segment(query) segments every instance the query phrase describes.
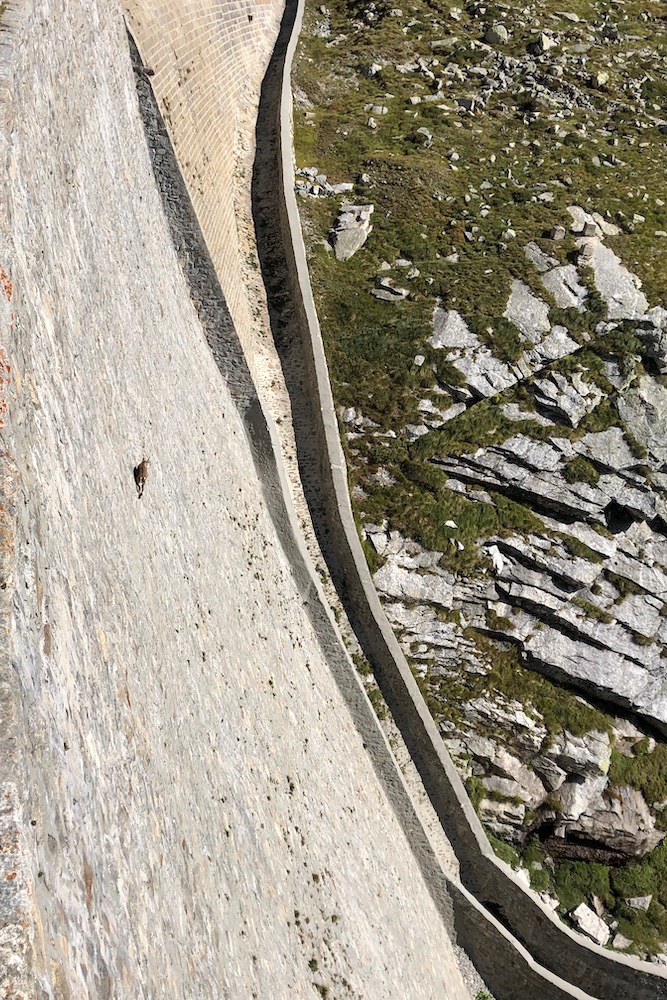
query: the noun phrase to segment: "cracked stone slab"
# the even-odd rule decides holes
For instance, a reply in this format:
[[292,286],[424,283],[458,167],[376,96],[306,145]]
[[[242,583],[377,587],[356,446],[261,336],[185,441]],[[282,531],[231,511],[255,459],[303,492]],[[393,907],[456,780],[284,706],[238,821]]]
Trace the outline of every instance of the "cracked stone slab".
[[540,342],[551,330],[551,325],[549,321],[549,307],[545,302],[534,295],[526,284],[515,278],[512,282],[510,296],[503,315],[519,329],[524,339],[536,343]]
[[524,648],[529,655],[548,675],[567,676],[572,682],[580,684],[586,690],[597,692],[600,696],[616,704],[627,707],[654,721],[663,732],[667,732],[667,692],[662,677],[656,677],[640,665],[611,650],[604,650],[579,640],[575,640],[548,625],[544,625],[526,638]]
[[586,382],[578,371],[574,373],[568,378],[554,370],[546,378],[534,381],[533,390],[537,404],[546,409],[554,411],[569,422],[572,427],[577,427],[582,419],[596,407],[602,398],[602,391],[593,383]]
[[641,280],[625,267],[615,253],[596,237],[579,239],[576,244],[580,250],[579,260],[581,264],[592,269],[595,285],[607,307],[609,320],[630,319],[640,319],[645,316],[649,305],[646,297],[641,290]]
[[586,309],[585,302],[588,295],[588,289],[582,284],[576,267],[571,264],[556,267],[542,275],[541,281],[544,286],[553,296],[559,308],[574,308],[583,313]]
[[433,333],[428,342],[433,348],[440,349],[447,348],[455,350],[463,350],[467,348],[477,348],[482,346],[481,341],[469,328],[459,313],[455,310],[445,310],[436,305],[432,317]]
[[659,382],[647,374],[640,381],[638,387],[629,390],[619,398],[617,404],[619,415],[635,438],[645,444],[649,451],[661,465],[667,462],[667,435],[664,430],[667,425],[667,389]]
[[344,261],[350,259],[364,244],[373,228],[369,220],[375,208],[372,204],[359,206],[344,204],[330,234],[330,238],[337,260]]

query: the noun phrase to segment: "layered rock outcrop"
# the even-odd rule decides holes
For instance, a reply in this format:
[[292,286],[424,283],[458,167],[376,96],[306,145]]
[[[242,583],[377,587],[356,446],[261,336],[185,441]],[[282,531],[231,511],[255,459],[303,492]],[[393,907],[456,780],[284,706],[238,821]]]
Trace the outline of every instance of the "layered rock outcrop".
[[[457,416],[479,412],[496,441],[472,450],[458,446],[452,454],[435,450],[431,461],[445,490],[465,501],[464,512],[494,510],[502,501],[521,505],[530,528],[472,537],[453,520],[445,521],[452,547],[475,552],[476,568],[465,575],[450,571],[446,553],[429,551],[381,525],[365,525],[365,533],[382,565],[373,576],[391,619],[426,686],[441,703],[440,727],[464,773],[480,779],[480,815],[489,830],[516,843],[539,829],[557,855],[611,861],[645,855],[665,836],[656,825],[662,803],[647,803],[639,790],[608,780],[610,746],[620,746],[622,728],[577,735],[547,722],[529,699],[508,699],[493,687],[493,647],[515,652],[526,665],[558,682],[573,685],[612,713],[629,710],[665,733],[667,729],[665,685],[667,557],[663,427],[667,416],[667,397],[656,367],[663,311],[651,310],[638,281],[602,241],[609,233],[583,211],[573,208],[574,227],[590,227],[578,240],[579,266],[563,268],[535,243],[525,248],[527,258],[558,303],[563,270],[577,301],[566,304],[587,316],[588,282],[603,301],[608,318],[574,344],[563,330],[563,348],[547,359],[535,355],[553,334],[549,306],[522,282],[514,281],[504,316],[532,346],[513,364],[498,360],[456,312],[435,308],[430,344],[463,376],[460,384],[447,384],[453,416],[424,407],[424,433],[447,427],[448,440],[456,441]],[[623,324],[633,323],[635,356],[613,339]],[[579,753],[597,744],[607,750],[584,766]],[[490,675],[483,697],[471,697],[475,676]],[[519,381],[525,387],[520,405],[510,394]],[[405,428],[410,440],[423,437],[421,426]],[[642,343],[648,346],[643,367],[638,360]],[[492,646],[480,645],[475,636],[487,636]]]

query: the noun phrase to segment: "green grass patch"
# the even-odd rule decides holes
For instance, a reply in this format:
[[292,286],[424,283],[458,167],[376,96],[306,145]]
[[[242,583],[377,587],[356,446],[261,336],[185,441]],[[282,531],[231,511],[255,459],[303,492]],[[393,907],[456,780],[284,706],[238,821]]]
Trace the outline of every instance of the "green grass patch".
[[591,462],[581,456],[577,456],[565,463],[564,472],[564,478],[569,484],[584,483],[591,486],[596,486],[600,478],[600,474]]
[[[641,792],[648,804],[667,802],[667,744],[662,742],[656,743],[654,750],[648,754],[648,740],[643,740],[634,749],[634,757],[628,758],[613,749],[609,774],[612,782],[618,785],[629,785]],[[667,816],[663,813],[658,813],[658,820],[663,829],[667,827]]]
[[614,899],[610,881],[610,871],[607,866],[594,862],[572,861],[565,861],[557,866],[555,877],[555,889],[562,907],[566,911],[570,911],[582,903],[590,904],[590,896],[595,895],[606,904],[612,903]]

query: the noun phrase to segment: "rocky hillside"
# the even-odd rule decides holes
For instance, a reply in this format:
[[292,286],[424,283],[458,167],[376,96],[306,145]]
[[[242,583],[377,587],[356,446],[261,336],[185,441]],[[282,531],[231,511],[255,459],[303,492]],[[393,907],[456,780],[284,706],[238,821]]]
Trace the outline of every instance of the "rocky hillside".
[[667,706],[667,368],[667,11],[664,4],[579,0],[562,11],[554,4],[416,2],[405,8],[342,0],[307,12],[295,82],[296,185],[350,469],[353,501],[377,588],[423,691],[498,851],[527,869],[532,885],[596,941],[662,959],[667,947]]

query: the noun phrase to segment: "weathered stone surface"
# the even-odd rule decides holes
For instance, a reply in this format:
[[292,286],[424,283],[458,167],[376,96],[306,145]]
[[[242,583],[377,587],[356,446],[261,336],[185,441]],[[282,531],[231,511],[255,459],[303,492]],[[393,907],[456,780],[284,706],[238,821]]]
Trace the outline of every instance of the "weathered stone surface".
[[621,233],[621,229],[616,225],[610,222],[597,212],[592,212],[592,218],[598,228],[604,236],[617,236]]
[[365,228],[359,227],[347,227],[334,231],[331,237],[334,247],[335,254],[338,260],[345,261],[351,258],[365,243],[369,232]]
[[570,914],[571,918],[576,926],[579,930],[598,944],[603,946],[607,944],[610,936],[610,931],[608,925],[587,905],[582,903]]
[[517,378],[508,365],[496,358],[488,348],[482,346],[473,352],[467,351],[451,363],[464,375],[468,387],[477,395],[483,397],[490,397],[511,386],[517,382]]
[[637,332],[643,341],[648,355],[654,360],[658,369],[661,374],[667,374],[667,310],[661,307],[649,310],[646,316],[647,323],[639,327]]
[[542,784],[530,770],[525,768],[525,782],[497,775],[488,776],[482,779],[482,786],[496,796],[504,796],[509,800],[517,798],[524,801],[529,807],[541,804],[546,796],[546,790]]
[[415,572],[415,569],[424,569],[419,564],[419,559],[412,556],[403,549],[398,555],[388,557],[386,563],[374,574],[374,584],[383,593],[399,599],[418,600],[439,605],[448,608],[452,608],[452,576],[443,572]]
[[563,327],[551,327],[542,320],[548,312],[547,306],[534,297],[523,283],[515,282],[508,306],[509,314],[515,318],[525,339],[531,340],[525,352],[515,365],[510,365],[497,358],[468,327],[458,312],[436,306],[433,316],[434,334],[428,339],[432,347],[447,350],[447,359],[465,376],[466,388],[452,386],[450,390],[455,398],[475,396],[485,398],[493,396],[540,369],[551,362],[576,350],[578,346]]
[[586,812],[578,818],[576,828],[586,836],[605,844],[609,848],[620,851],[631,856],[641,856],[654,848],[665,836],[664,832],[656,830],[654,821],[640,792],[628,786],[615,787],[613,792],[605,792],[597,808],[594,802],[590,804]]
[[373,227],[369,220],[374,210],[374,205],[357,205],[344,204],[330,234],[330,241],[332,242],[337,260],[344,261],[349,259],[364,245]]
[[638,459],[631,449],[621,427],[612,427],[607,430],[588,434],[573,444],[574,451],[610,469],[617,470],[629,469],[638,464]]
[[501,22],[493,25],[487,29],[483,40],[490,45],[502,45],[507,43],[509,39],[509,33],[505,25]]
[[663,602],[651,595],[637,595],[631,594],[626,596],[624,600],[614,605],[613,610],[617,620],[628,626],[635,632],[648,637],[652,637],[660,633],[661,642],[665,643],[665,620],[661,613]]
[[566,677],[588,690],[602,694],[621,705],[629,707],[652,719],[667,732],[667,695],[663,691],[663,681],[641,666],[610,650],[603,650],[584,642],[575,640],[556,629],[546,625],[541,629],[528,636],[524,643],[525,650],[542,669],[559,677]]
[[594,235],[601,238],[603,234],[592,215],[579,206],[571,206],[566,209],[572,218],[571,232],[583,237],[586,226],[592,227],[593,232],[588,235]]
[[667,462],[667,436],[664,431],[667,420],[667,389],[650,376],[646,375],[641,379],[637,388],[630,389],[619,398],[617,406],[620,415],[635,438],[643,443],[660,464]]
[[522,410],[518,403],[508,403],[503,405],[502,410],[504,416],[513,421],[523,421],[528,420],[533,421],[543,426],[552,426],[553,422],[536,411]]
[[503,565],[496,570],[498,578],[536,585],[560,595],[570,594],[570,590],[563,592],[563,583],[590,586],[596,581],[601,571],[600,565],[579,556],[574,556],[562,545],[555,541],[539,535],[531,534],[526,538],[516,536],[500,537],[492,536],[484,547],[495,546],[501,549],[504,556]]
[[546,272],[553,268],[558,266],[559,262],[557,259],[550,256],[540,249],[536,243],[530,242],[524,248],[524,252],[529,261],[533,264],[538,271],[542,272]]
[[565,327],[556,325],[551,331],[532,348],[525,352],[524,358],[530,372],[535,372],[550,362],[565,357],[578,349],[578,344],[569,335]]
[[593,801],[598,800],[607,784],[608,779],[604,775],[592,779],[578,781],[570,780],[562,784],[553,795],[558,804],[559,817],[567,821],[576,821],[590,806]]
[[643,896],[626,898],[625,901],[627,905],[634,909],[645,911],[649,909],[653,897],[651,894]]
[[[608,772],[611,758],[611,741],[607,732],[591,731],[580,737],[565,731],[551,735],[516,702],[504,705],[494,697],[473,699],[465,705],[465,723],[448,742],[453,752],[478,775],[490,798],[482,801],[481,813],[496,834],[519,844],[526,837],[525,810],[555,810],[562,836],[581,837],[630,856],[640,856],[658,843],[662,835],[657,831],[642,796],[631,789],[609,788]],[[617,648],[650,664],[642,647],[634,646],[619,626],[586,618],[586,611],[568,602],[568,592],[555,579],[591,582],[600,571],[600,564],[572,557],[552,539],[530,536],[527,541],[520,538],[498,539],[487,548],[497,550],[496,585],[451,583],[452,603],[469,622],[484,629],[484,619],[475,618],[475,602],[488,601],[502,618],[513,617],[517,627],[507,634],[522,639],[528,650],[534,637],[545,635],[544,647],[550,650],[566,637],[543,623],[539,630],[530,629],[530,615],[525,629],[510,603],[534,601],[535,608],[542,616],[548,608],[571,630],[575,625],[583,637],[587,628],[597,645],[588,647],[582,639],[571,643],[577,663],[589,655],[591,671],[597,670],[596,683],[604,687],[607,656],[600,651],[600,643],[609,642],[609,657],[617,657],[620,675],[630,679],[633,663],[614,652]],[[409,631],[404,640],[413,655],[428,656],[431,664],[453,665],[465,660],[473,669],[474,648],[464,640],[456,623],[439,621],[423,607],[409,609],[393,603],[388,606],[389,619]],[[437,553],[429,554],[405,541],[396,556],[415,577],[419,589],[437,566]],[[492,594],[507,579],[524,582],[512,583],[507,604],[493,600]],[[639,677],[650,678],[646,663],[640,663]],[[528,567],[530,561],[550,568],[548,572]],[[399,591],[411,593],[402,580]]]
[[538,53],[545,53],[557,45],[556,41],[549,35],[541,31],[531,45]]
[[[11,207],[15,301],[11,341],[13,381],[2,441],[14,460],[18,508],[10,675],[21,692],[20,716],[30,720],[29,778],[17,804],[2,798],[2,867],[18,842],[4,839],[9,804],[28,831],[19,846],[32,856],[2,888],[23,883],[21,923],[33,925],[38,970],[22,996],[139,998],[269,997],[279,1000],[314,994],[309,958],[326,950],[328,975],[349,978],[364,997],[397,996],[466,995],[446,930],[332,671],[335,643],[326,654],[313,608],[318,600],[305,574],[297,579],[277,482],[259,476],[271,459],[252,450],[263,420],[243,359],[216,286],[216,365],[171,236],[148,154],[120,9],[102,2],[22,4],[17,71],[5,76],[8,33],[3,20],[1,156],[6,167],[6,99],[13,88],[11,170],[3,169],[0,265],[7,269],[6,209]],[[235,150],[253,148],[253,108],[282,11],[278,3],[255,7],[252,23],[244,6],[132,3],[142,56],[157,69],[150,86],[176,93],[169,124],[191,189],[239,334],[260,353],[271,338],[255,318],[261,296],[243,273],[239,232],[251,229],[248,186]],[[19,997],[12,965],[0,957],[0,994]],[[144,457],[151,460],[145,494],[138,500],[132,470]],[[293,925],[295,909],[308,929],[307,952]],[[2,946],[21,924],[0,931]],[[420,952],[424,940],[433,944],[427,963]],[[0,307],[3,345],[9,333]]]
[[641,281],[625,267],[615,253],[596,237],[588,239],[581,239],[577,242],[580,249],[580,262],[583,266],[590,267],[593,271],[595,285],[607,306],[609,318],[613,320],[624,319],[638,319],[644,316],[648,308],[648,302],[641,290]]
[[567,484],[561,474],[563,458],[568,452],[555,447],[552,442],[536,442],[526,436],[518,435],[498,446],[480,450],[473,455],[464,455],[454,462],[440,455],[435,461],[445,471],[454,475],[463,471],[466,477],[484,485],[506,489],[510,487],[526,499],[531,499],[539,505],[555,511],[569,512],[574,515],[601,519],[602,512],[610,502],[608,496],[597,488],[584,483]]
[[510,296],[503,316],[516,325],[525,339],[534,343],[542,340],[544,336],[550,332],[549,313],[548,305],[533,294],[525,283],[515,279],[512,283]]
[[468,733],[463,738],[466,747],[476,760],[484,761],[491,773],[481,781],[488,790],[513,798],[520,798],[531,808],[535,808],[546,800],[547,790],[532,770],[519,759],[500,746],[493,740]]
[[667,600],[667,576],[658,565],[649,565],[634,556],[618,551],[609,561],[609,568],[614,572],[637,585],[661,601]]
[[555,371],[546,378],[536,380],[533,384],[533,389],[538,406],[554,411],[569,422],[573,427],[577,427],[584,416],[595,408],[602,398],[602,391],[593,383],[585,381],[580,372],[575,372],[568,378]]
[[544,274],[541,279],[544,286],[554,297],[557,306],[561,308],[574,308],[581,312],[585,311],[585,301],[589,292],[580,281],[576,266],[570,264],[562,266],[558,266]]
[[436,306],[433,313],[433,333],[428,342],[433,347],[437,349],[447,348],[460,350],[480,347],[481,343],[478,337],[470,331],[467,325],[459,313],[455,310],[444,310],[440,306]]
[[612,947],[616,950],[625,950],[631,947],[632,941],[620,933],[617,932],[614,936],[612,942]]
[[566,731],[555,737],[552,746],[547,752],[561,767],[571,774],[577,774],[583,777],[606,775],[609,769],[611,754],[609,735],[604,732],[594,731],[581,736],[576,736]]
[[634,365],[639,359],[638,355],[629,359],[629,364],[625,362],[621,364],[617,361],[613,359],[608,359],[603,362],[603,370],[606,378],[612,386],[620,391],[627,389],[634,379]]
[[376,287],[371,290],[371,294],[375,297],[379,299],[391,302],[398,302],[406,298],[409,294],[409,290],[395,285],[393,279],[386,277],[378,277],[376,280]]
[[481,820],[492,833],[510,840],[523,840],[522,830],[526,812],[526,806],[522,804],[516,804],[510,801],[501,801],[485,799],[479,805],[479,815]]

